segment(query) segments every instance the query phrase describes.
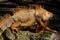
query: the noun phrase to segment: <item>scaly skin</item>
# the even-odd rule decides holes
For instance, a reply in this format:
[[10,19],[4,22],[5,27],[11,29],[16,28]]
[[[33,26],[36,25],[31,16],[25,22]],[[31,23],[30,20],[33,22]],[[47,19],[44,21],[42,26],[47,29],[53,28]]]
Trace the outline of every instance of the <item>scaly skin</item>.
[[0,21],[0,28],[2,31],[0,33],[1,35],[8,27],[12,27],[11,26],[14,21],[10,15],[11,14],[5,14],[1,20]]
[[[46,30],[49,30],[49,31],[56,32],[56,30],[53,30],[48,27],[47,24],[45,24],[42,20],[49,20],[49,18],[51,18],[54,15],[50,12],[47,11],[48,11],[41,7],[39,5],[35,6],[35,9],[34,8],[27,8],[27,7],[24,7],[24,8],[19,8],[17,9],[18,11],[16,11],[14,12],[14,16],[12,16],[16,21],[18,21],[21,23],[19,26],[25,26],[25,27],[28,27],[34,25],[35,23],[37,23],[37,25],[39,25],[43,27],[42,31],[40,31],[40,32],[43,32],[45,28]],[[39,21],[39,23],[41,23],[39,24],[36,21],[34,14],[36,14],[37,17],[37,19]],[[36,32],[38,31],[39,32],[39,30],[36,30]],[[42,19],[42,20],[39,19]],[[39,16],[39,17],[38,16]],[[41,25],[40,24],[41,24]],[[12,26],[13,27],[13,26]],[[39,27],[39,26],[38,26]],[[38,29],[38,28],[37,28]]]
[[[6,15],[6,18],[4,18],[0,21],[0,24],[1,26],[0,27],[4,31],[7,27],[11,27],[12,31],[16,30],[17,32],[20,31],[18,29],[21,26],[29,27],[35,24],[35,23],[37,23],[38,26],[38,28],[36,28],[36,32],[43,32],[45,28],[46,30],[52,31],[52,32],[56,32],[56,31],[49,28],[46,23],[43,22],[42,20],[46,21],[46,20],[49,20],[49,18],[51,18],[54,15],[51,12],[49,12],[43,8],[38,5],[37,6],[35,6],[35,9],[32,6],[31,8],[28,8],[28,7],[18,8],[13,12],[13,16],[9,16],[9,15],[8,16]],[[37,30],[39,28],[39,26],[42,26],[43,27],[43,30],[42,31],[39,31],[41,29]],[[36,15],[37,18],[37,21],[36,22],[35,15]],[[37,21],[39,21],[39,24],[37,23]],[[7,21],[9,22],[7,23]],[[34,14],[36,14],[34,15]],[[15,19],[13,20],[13,19]],[[41,20],[41,19],[43,19]],[[16,20],[14,21],[14,20]],[[42,24],[40,25],[40,24]],[[7,26],[5,27],[5,26]]]
[[[53,16],[54,15],[50,12],[41,7],[40,5],[40,8],[38,4],[36,7],[36,14],[39,18],[38,17],[39,24],[36,26],[40,26],[39,25],[43,27],[42,30],[39,31],[39,29],[38,31],[39,27],[37,27],[38,32],[45,32],[43,31],[48,30],[52,32],[58,32],[55,30],[53,30],[48,27],[49,20],[48,22],[49,18],[52,18]],[[46,22],[41,21],[44,20]]]

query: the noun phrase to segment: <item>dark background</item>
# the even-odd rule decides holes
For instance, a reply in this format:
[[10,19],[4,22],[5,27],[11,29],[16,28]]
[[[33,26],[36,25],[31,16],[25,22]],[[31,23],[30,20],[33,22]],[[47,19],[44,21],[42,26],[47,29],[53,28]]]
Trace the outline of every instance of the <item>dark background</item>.
[[[12,15],[13,15],[12,10],[9,9],[13,8],[12,9],[16,8],[16,7],[21,5],[22,6],[27,5],[25,6],[29,6],[30,3],[31,5],[34,4],[38,4],[43,6],[41,7],[43,7],[47,10],[53,13],[54,15],[53,19],[51,20],[49,21],[51,21],[49,25],[52,29],[54,29],[58,31],[60,31],[60,0],[0,0],[0,15],[2,15],[2,16],[6,13],[8,13]],[[58,24],[54,26],[52,24]]]

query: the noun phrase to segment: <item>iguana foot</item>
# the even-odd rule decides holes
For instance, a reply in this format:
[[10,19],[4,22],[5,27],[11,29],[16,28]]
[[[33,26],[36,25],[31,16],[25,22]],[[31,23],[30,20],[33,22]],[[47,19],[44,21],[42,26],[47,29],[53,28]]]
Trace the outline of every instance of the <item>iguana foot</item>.
[[50,31],[55,33],[56,32],[58,31],[54,30],[50,30]]
[[17,32],[18,34],[19,30],[18,28],[11,27],[12,31],[13,32]]
[[41,28],[43,29],[38,32],[42,33],[44,32],[44,28]]

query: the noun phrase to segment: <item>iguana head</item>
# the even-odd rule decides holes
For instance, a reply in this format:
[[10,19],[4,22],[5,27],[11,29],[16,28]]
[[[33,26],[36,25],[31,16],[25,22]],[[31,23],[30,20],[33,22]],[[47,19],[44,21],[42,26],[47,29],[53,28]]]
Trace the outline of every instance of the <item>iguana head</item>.
[[53,13],[50,12],[46,10],[40,6],[36,6],[36,14],[39,19],[42,18],[44,21],[47,20],[51,19],[53,17]]
[[42,14],[43,21],[44,20],[48,20],[52,18],[53,16],[53,14],[52,13],[47,11],[47,12]]

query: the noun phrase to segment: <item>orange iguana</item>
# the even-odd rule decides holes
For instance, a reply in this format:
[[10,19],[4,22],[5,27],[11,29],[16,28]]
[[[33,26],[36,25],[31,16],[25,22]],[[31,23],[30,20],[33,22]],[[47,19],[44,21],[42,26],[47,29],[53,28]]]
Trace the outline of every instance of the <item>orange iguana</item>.
[[[39,26],[41,24],[42,27],[47,30],[53,31],[52,32],[56,32],[55,30],[51,30],[47,25],[46,23],[44,23],[42,20],[48,20],[53,17],[53,14],[51,12],[49,12],[46,10],[45,9],[38,5],[34,6],[36,8],[30,7],[29,9],[28,7],[19,8],[14,12],[14,14],[13,14],[14,16],[12,16],[15,19],[15,21],[18,21],[16,23],[12,24],[11,28],[14,30],[15,29],[18,32],[19,30],[17,30],[18,26],[25,26],[25,27],[28,27],[31,26],[37,23],[38,24],[37,21],[39,21]],[[37,18],[37,21],[36,21],[36,18]],[[36,29],[37,31],[36,32],[39,31]],[[37,16],[35,17],[35,16]],[[41,20],[41,19],[43,19]],[[19,24],[17,25],[17,24]],[[17,28],[16,27],[17,27]]]
[[[0,21],[0,24],[1,26],[0,26],[0,29],[2,29],[4,31],[7,27],[11,27],[12,31],[16,30],[18,32],[19,30],[18,28],[19,28],[19,26],[25,26],[25,27],[28,27],[34,25],[34,24],[38,24],[36,20],[36,17],[39,22],[39,25],[41,24],[42,27],[45,29],[52,31],[52,32],[57,32],[56,31],[49,28],[42,20],[48,20],[53,17],[53,14],[51,12],[49,12],[43,8],[41,6],[37,5],[36,6],[32,7],[29,8],[24,6],[23,8],[17,8],[16,10],[13,11],[13,16],[10,16],[9,17],[8,16],[6,18],[4,18],[4,20],[2,19],[2,21]],[[6,28],[5,28],[6,25]],[[34,8],[34,7],[36,7]],[[37,16],[35,17],[35,16]],[[43,19],[41,20],[41,19]],[[8,22],[8,23],[7,23]]]

